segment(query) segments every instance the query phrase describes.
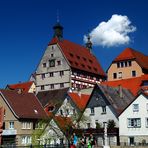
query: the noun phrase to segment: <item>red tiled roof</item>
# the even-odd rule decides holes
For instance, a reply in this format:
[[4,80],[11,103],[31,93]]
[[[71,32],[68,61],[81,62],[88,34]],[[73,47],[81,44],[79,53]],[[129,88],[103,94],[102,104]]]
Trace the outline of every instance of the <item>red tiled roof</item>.
[[33,81],[29,81],[27,82],[15,84],[11,84],[6,86],[10,89],[22,89],[23,91],[23,92],[27,93],[34,82]]
[[143,68],[148,69],[148,56],[143,54],[143,53],[137,51],[131,48],[126,48],[120,55],[119,53],[119,57],[118,55],[113,62],[121,61],[126,60],[130,60],[135,59],[139,65]]
[[90,95],[80,94],[80,95],[77,93],[68,93],[68,94],[76,105],[77,105],[80,110],[84,110],[90,97]]
[[48,111],[48,107],[45,107],[44,109],[49,118],[51,118],[55,115],[50,111]]
[[59,41],[56,37],[54,38],[53,38],[49,44],[50,45],[54,44],[58,44],[60,47],[65,56],[68,60],[69,62],[71,67],[77,69],[78,69],[89,72],[95,74],[103,76],[107,76],[106,75],[101,66],[94,55],[90,53],[88,49],[84,47],[77,44],[71,42],[67,40],[63,40]]
[[38,100],[36,96],[32,93],[23,93],[19,94],[18,91],[4,90],[0,90],[0,94],[4,100],[9,105],[11,110],[17,118],[21,118],[34,119],[39,119],[46,118],[47,116],[44,110]]
[[133,94],[135,97],[141,88],[142,82],[146,80],[148,80],[148,75],[143,75],[140,77],[138,77],[126,79],[121,80],[111,81],[102,82],[102,84],[104,84],[110,86],[116,87],[120,85],[124,88],[126,88],[130,90]]
[[61,130],[62,128],[62,132],[63,130],[64,132],[68,129],[73,127],[73,125],[72,121],[70,117],[65,117],[58,115],[59,116],[54,116],[54,118],[53,118],[58,125]]

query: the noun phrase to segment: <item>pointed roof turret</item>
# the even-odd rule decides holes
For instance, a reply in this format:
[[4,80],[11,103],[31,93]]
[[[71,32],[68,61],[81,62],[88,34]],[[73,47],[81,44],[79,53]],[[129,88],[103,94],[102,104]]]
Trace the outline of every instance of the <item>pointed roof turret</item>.
[[63,37],[63,28],[59,22],[58,20],[57,23],[53,26],[54,32],[54,37],[57,37],[60,41]]
[[91,52],[92,50],[92,43],[90,39],[91,38],[89,34],[87,36],[86,48]]

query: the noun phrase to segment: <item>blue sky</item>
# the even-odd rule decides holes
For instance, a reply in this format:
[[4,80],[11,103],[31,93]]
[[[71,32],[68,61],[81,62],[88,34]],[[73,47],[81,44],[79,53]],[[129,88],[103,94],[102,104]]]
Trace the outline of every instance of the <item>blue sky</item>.
[[34,72],[46,48],[48,43],[53,36],[53,31],[52,27],[56,22],[57,9],[59,10],[59,14],[60,22],[64,28],[64,38],[79,44],[84,45],[84,37],[89,31],[91,32],[95,28],[102,22],[109,22],[109,21],[113,15],[122,16],[126,16],[131,23],[130,25],[136,28],[135,31],[131,32],[127,34],[131,41],[123,44],[119,44],[118,46],[107,46],[97,45],[93,47],[93,52],[96,56],[100,62],[102,66],[105,71],[109,66],[112,60],[122,51],[127,47],[130,47],[138,50],[146,54],[148,53],[148,4],[147,0],[20,0],[0,0],[0,52],[1,50],[0,65],[1,70],[0,77],[0,87],[3,88],[8,84],[17,83],[20,81],[27,81],[29,78],[32,72]]

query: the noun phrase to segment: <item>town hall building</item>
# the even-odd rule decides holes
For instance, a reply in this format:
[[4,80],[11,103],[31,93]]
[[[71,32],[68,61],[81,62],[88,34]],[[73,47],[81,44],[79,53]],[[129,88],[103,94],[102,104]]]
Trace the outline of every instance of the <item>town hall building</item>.
[[52,39],[49,43],[47,48],[44,53],[42,58],[37,68],[35,73],[32,75],[34,79],[36,86],[36,92],[51,90],[55,89],[70,88],[73,90],[77,90],[87,88],[94,87],[95,84],[100,82],[106,79],[106,75],[102,68],[100,64],[97,60],[95,56],[91,53],[92,48],[92,44],[90,40],[90,37],[88,35],[88,40],[86,44],[86,47],[79,45],[63,38],[63,28],[58,21],[57,24],[53,27],[54,31],[54,35]]

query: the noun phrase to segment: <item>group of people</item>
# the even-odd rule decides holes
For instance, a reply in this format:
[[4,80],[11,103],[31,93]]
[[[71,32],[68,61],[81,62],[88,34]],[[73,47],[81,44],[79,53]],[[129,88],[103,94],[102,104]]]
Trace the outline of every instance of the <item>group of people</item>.
[[70,148],[94,148],[96,145],[96,141],[95,137],[91,134],[87,137],[83,134],[82,135],[80,138],[77,137],[75,133],[74,132],[71,138],[71,143]]

